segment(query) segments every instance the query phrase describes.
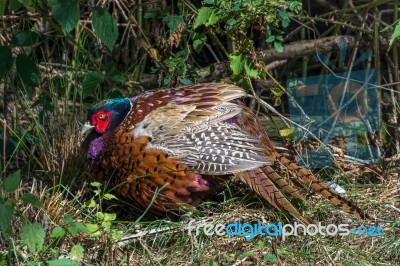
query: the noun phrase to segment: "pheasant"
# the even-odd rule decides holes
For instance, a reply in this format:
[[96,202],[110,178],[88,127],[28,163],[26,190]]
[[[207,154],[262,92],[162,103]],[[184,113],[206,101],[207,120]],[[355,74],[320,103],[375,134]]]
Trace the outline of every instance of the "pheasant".
[[[341,196],[318,179],[307,169],[302,168],[278,153],[255,115],[238,99],[246,95],[242,89],[234,85],[210,83],[169,89],[149,91],[135,97],[104,100],[89,110],[86,123],[81,132],[83,140],[81,148],[89,165],[91,174],[100,180],[109,180],[118,194],[141,207],[159,213],[175,210],[181,206],[191,206],[212,192],[217,179],[237,178],[258,194],[276,209],[287,212],[305,223],[309,223],[290,201],[288,196],[305,200],[300,184],[320,194],[344,212],[356,218],[365,218],[363,212],[356,206]],[[277,161],[294,176],[290,179],[275,172],[271,166]]]

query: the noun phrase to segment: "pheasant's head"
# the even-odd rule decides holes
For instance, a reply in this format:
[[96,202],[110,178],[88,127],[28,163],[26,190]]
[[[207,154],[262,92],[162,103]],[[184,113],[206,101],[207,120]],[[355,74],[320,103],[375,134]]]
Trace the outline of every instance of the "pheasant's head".
[[81,131],[81,136],[83,137],[89,131],[95,130],[98,134],[103,134],[106,132],[112,131],[122,123],[130,111],[132,107],[131,102],[128,98],[119,98],[115,99],[111,99],[105,100],[99,103],[89,110],[86,122]]

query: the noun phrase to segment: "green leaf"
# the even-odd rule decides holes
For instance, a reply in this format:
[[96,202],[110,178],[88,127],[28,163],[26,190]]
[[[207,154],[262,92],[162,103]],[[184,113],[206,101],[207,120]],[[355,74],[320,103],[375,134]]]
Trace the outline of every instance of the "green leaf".
[[104,221],[114,221],[116,218],[116,213],[104,213]]
[[86,226],[85,226],[81,223],[76,222],[72,222],[67,225],[67,230],[71,235],[75,236],[80,232],[85,233],[89,233]]
[[90,185],[94,187],[100,187],[102,184],[99,182],[91,182]]
[[27,203],[28,204],[32,204],[32,206],[33,206],[40,209],[41,208],[43,208],[43,205],[38,198],[34,195],[29,193],[24,193],[21,198],[23,202]]
[[282,101],[280,97],[276,97],[278,98],[275,98],[274,102],[274,106],[280,106],[282,103]]
[[19,186],[21,179],[21,172],[19,169],[12,174],[7,177],[4,181],[3,185],[3,189],[7,192],[14,192]]
[[79,19],[80,13],[78,3],[78,1],[74,0],[48,0],[48,4],[52,9],[52,15],[57,22],[59,23],[64,34],[68,33],[74,29]]
[[228,57],[230,57],[230,67],[232,70],[234,75],[236,75],[240,73],[243,68],[243,57],[241,53],[237,54],[232,54]]
[[41,250],[43,247],[45,239],[45,232],[41,225],[37,223],[33,223],[35,224],[27,224],[23,225],[21,233],[21,239],[27,244],[28,248],[31,253],[35,253],[37,249],[38,250]]
[[148,19],[153,18],[157,16],[158,12],[157,12],[153,10],[151,11],[149,11],[144,14],[143,18]]
[[16,61],[16,67],[17,73],[22,84],[28,97],[30,98],[33,96],[34,88],[39,85],[40,81],[40,77],[39,70],[35,62],[30,59],[26,54],[22,53],[17,56]]
[[254,255],[254,252],[252,251],[245,251],[247,252],[243,252],[241,255],[242,260],[244,258],[249,257]]
[[6,2],[7,1],[4,0],[0,1],[0,16],[3,16],[4,14],[6,3]]
[[121,240],[121,239],[123,235],[123,231],[121,230],[112,230],[111,232],[111,236],[113,240],[117,240],[115,241]]
[[87,229],[92,233],[97,231],[99,230],[99,226],[96,224],[86,224]]
[[[15,11],[21,8],[22,6],[22,4],[17,0],[11,0],[9,1],[10,5],[10,11]],[[6,0],[5,2],[7,2]]]
[[167,23],[168,28],[173,32],[177,31],[178,29],[179,24],[185,25],[185,23],[182,17],[180,16],[175,15],[171,16],[167,16],[163,18],[163,21]]
[[210,14],[208,20],[205,24],[207,26],[215,25],[216,24],[220,21],[221,17],[221,16],[218,12],[218,10],[213,9]]
[[64,223],[69,224],[69,223],[73,223],[73,218],[70,216],[68,215],[64,217],[63,218]]
[[65,234],[65,230],[61,227],[59,226],[55,226],[57,227],[53,228],[52,233],[51,231],[50,237],[55,238],[63,237]]
[[274,42],[274,46],[275,50],[277,50],[279,52],[283,52],[283,48],[281,43],[277,42]]
[[271,92],[272,92],[274,96],[279,97],[285,92],[280,88],[278,87],[273,87],[272,89],[271,87]]
[[11,223],[14,211],[14,207],[12,204],[4,203],[0,203],[0,231],[4,233],[10,233],[11,225]]
[[273,35],[269,35],[267,39],[266,38],[266,42],[268,42],[269,43],[274,41],[276,37]]
[[83,80],[81,95],[82,98],[93,95],[95,91],[103,80],[104,80],[104,76],[102,73],[95,71],[94,71],[86,74]]
[[185,85],[189,85],[193,83],[190,79],[186,78],[181,79],[179,80],[181,84],[187,86]]
[[49,265],[47,266],[76,266],[80,265],[78,263],[73,261],[69,259],[60,259],[58,260],[50,260],[45,262]]
[[95,31],[96,36],[105,44],[110,51],[112,51],[118,37],[118,29],[116,23],[108,11],[105,10],[100,7],[93,7],[92,24]]
[[252,78],[258,78],[258,70],[254,65],[250,59],[247,59],[244,66],[245,70],[247,74],[248,75]]
[[100,220],[104,220],[104,213],[101,212],[97,212],[96,215],[96,217]]
[[206,35],[204,34],[198,34],[200,35],[195,35],[193,45],[194,50],[198,53],[202,50],[205,43],[207,39]]
[[17,46],[28,46],[32,45],[38,41],[39,35],[38,33],[26,30],[21,30],[23,31],[16,31],[14,32],[12,37],[11,44]]
[[288,13],[284,11],[280,10],[278,10],[278,13],[279,15],[282,19],[282,27],[285,28],[288,26],[290,21]]
[[74,245],[71,250],[70,255],[72,259],[78,261],[78,262],[82,260],[84,256],[84,250],[82,246],[78,244],[76,245]]
[[106,67],[106,77],[112,80],[117,82],[124,83],[128,80],[127,79],[116,67],[114,63],[108,63]]
[[111,222],[109,221],[104,221],[102,222],[101,223],[102,227],[108,230],[111,229]]
[[279,262],[278,258],[273,254],[271,253],[269,253],[265,255],[264,260],[271,263],[276,264],[280,263]]
[[103,198],[106,200],[117,199],[113,194],[105,193],[107,194],[104,194]]
[[178,63],[176,59],[174,58],[167,58],[169,59],[165,59],[163,63],[168,67],[172,68],[176,67]]
[[27,10],[31,12],[35,12],[34,3],[33,5],[33,0],[18,0]]
[[394,41],[399,37],[400,37],[400,19],[397,23],[397,24],[393,33],[390,38],[389,44],[389,48],[393,45]]
[[203,7],[198,10],[198,15],[193,25],[193,29],[195,29],[200,26],[204,24],[207,22],[210,16],[212,9],[208,7]]
[[124,95],[120,89],[114,87],[114,88],[111,89],[107,94],[105,98],[107,99],[118,98],[123,98],[124,96]]
[[12,52],[10,47],[8,46],[0,46],[0,78],[2,77],[11,69],[13,62]]
[[84,202],[83,206],[86,208],[94,208],[96,206],[96,202],[92,199],[91,200]]

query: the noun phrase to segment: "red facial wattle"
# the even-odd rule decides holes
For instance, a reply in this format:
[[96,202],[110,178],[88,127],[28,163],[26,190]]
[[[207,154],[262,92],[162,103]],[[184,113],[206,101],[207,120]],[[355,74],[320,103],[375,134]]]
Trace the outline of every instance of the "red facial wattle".
[[92,116],[92,120],[91,122],[95,127],[97,132],[100,133],[104,133],[106,130],[109,124],[110,115],[110,111],[99,111]]

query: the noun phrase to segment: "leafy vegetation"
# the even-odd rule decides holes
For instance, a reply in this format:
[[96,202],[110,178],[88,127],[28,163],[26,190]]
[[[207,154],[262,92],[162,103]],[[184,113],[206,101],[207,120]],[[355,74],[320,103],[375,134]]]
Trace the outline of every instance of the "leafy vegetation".
[[[400,137],[398,130],[399,57],[398,53],[400,30],[397,1],[372,1],[365,3],[338,1],[342,6],[323,5],[318,1],[309,6],[298,1],[277,0],[133,1],[122,0],[100,1],[53,0],[0,0],[0,122],[0,173],[0,265],[119,265],[135,264],[178,265],[192,264],[224,265],[250,262],[256,265],[285,263],[366,264],[398,264],[400,260],[399,237],[399,191],[398,160]],[[180,219],[155,219],[113,195],[109,186],[95,182],[85,171],[84,159],[79,151],[79,129],[87,108],[100,99],[134,95],[146,89],[220,80],[237,83],[254,96],[246,103],[269,114],[267,101],[284,112],[290,97],[283,85],[286,78],[329,73],[330,69],[313,58],[316,51],[308,54],[301,41],[309,45],[328,36],[342,35],[358,38],[351,46],[356,56],[368,47],[373,49],[373,59],[365,61],[361,67],[376,69],[381,96],[384,125],[381,136],[375,139],[385,158],[379,165],[362,165],[340,162],[338,169],[321,171],[321,176],[341,176],[339,183],[349,188],[349,196],[378,218],[385,228],[385,237],[374,240],[356,236],[328,238],[320,237],[292,238],[282,243],[279,239],[257,237],[250,243],[239,237],[227,238],[188,235],[184,228],[191,217],[201,220],[207,217],[215,223],[239,217],[249,222],[265,216],[271,222],[278,220],[291,222],[283,213],[270,211],[269,207],[240,188],[234,194],[227,185],[220,201],[204,202],[192,213],[186,214]],[[330,215],[332,207],[315,198],[315,205],[303,207],[315,220],[337,224],[347,218],[342,214]],[[268,123],[267,128],[277,142],[290,137],[287,126]],[[339,65],[341,58],[331,46],[325,54]],[[289,49],[292,42],[301,54]],[[389,7],[393,14],[385,15]]]

